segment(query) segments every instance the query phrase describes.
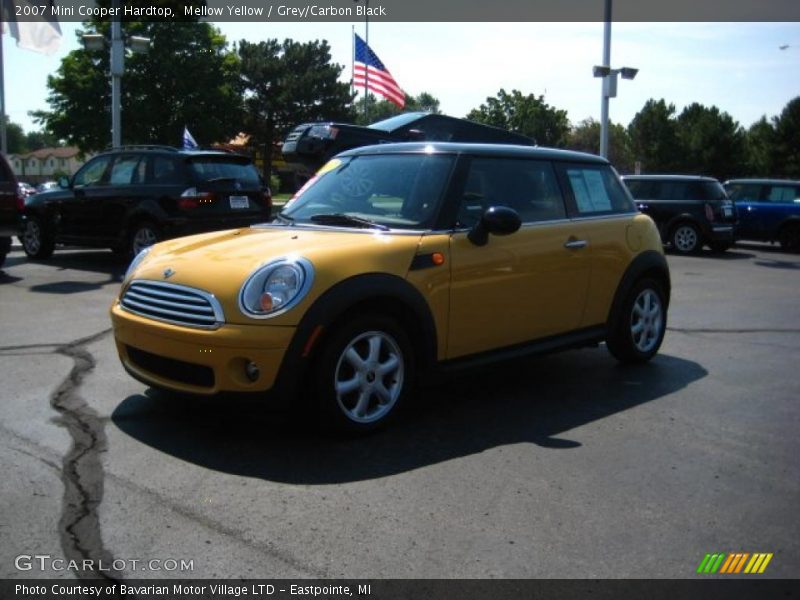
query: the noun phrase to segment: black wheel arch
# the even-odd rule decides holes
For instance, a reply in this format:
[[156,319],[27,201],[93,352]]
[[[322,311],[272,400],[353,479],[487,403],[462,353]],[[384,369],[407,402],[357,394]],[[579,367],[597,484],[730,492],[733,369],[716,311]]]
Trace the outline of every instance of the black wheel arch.
[[352,277],[336,284],[321,295],[306,312],[299,324],[282,361],[274,390],[281,396],[288,399],[296,395],[326,340],[338,323],[352,315],[373,312],[393,317],[407,334],[411,341],[416,357],[417,372],[422,375],[435,364],[437,356],[437,332],[434,318],[427,302],[419,291],[401,277],[380,273],[369,273]]
[[615,293],[607,319],[609,331],[613,331],[615,320],[621,314],[623,305],[631,290],[640,279],[647,277],[652,277],[661,282],[663,287],[665,310],[669,307],[671,292],[671,282],[668,264],[663,254],[653,250],[649,250],[638,255],[628,267],[622,277]]

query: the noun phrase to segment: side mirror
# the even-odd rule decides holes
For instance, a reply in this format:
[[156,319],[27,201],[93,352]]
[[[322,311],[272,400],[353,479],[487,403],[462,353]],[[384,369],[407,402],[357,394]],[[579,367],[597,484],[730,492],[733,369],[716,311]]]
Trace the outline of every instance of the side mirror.
[[487,243],[489,234],[500,235],[507,235],[517,232],[521,226],[521,219],[516,211],[506,206],[492,206],[487,209],[482,216],[480,221],[469,231],[468,238],[472,243],[478,246],[482,246]]
[[69,178],[65,176],[61,176],[58,180],[58,186],[63,189],[67,189],[70,188],[70,180]]

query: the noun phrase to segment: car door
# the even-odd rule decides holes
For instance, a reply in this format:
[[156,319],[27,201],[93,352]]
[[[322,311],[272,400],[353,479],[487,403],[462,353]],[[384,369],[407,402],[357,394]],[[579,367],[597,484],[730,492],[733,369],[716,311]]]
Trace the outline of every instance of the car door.
[[[447,357],[452,358],[487,351],[567,332],[578,327],[581,321],[587,291],[590,269],[589,251],[573,223],[566,218],[566,209],[552,164],[545,160],[476,157],[469,160],[462,189],[456,192],[458,203],[454,231],[451,237],[451,283]],[[517,232],[506,236],[491,235],[486,245],[477,246],[467,238],[469,229],[476,224],[485,210],[491,206],[508,206],[517,210],[523,224]]]
[[108,168],[112,159],[112,155],[107,154],[96,157],[85,164],[76,174],[71,183],[71,193],[60,196],[56,207],[58,227],[62,238],[66,241],[74,240],[79,241],[91,238],[96,222],[88,209],[88,204],[104,194],[107,183]]
[[568,211],[576,237],[585,242],[591,258],[591,269],[586,296],[585,308],[580,321],[580,328],[586,328],[605,325],[615,293],[633,254],[638,250],[637,231],[636,218],[640,218],[635,203],[610,165],[601,163],[584,163],[562,162],[555,165],[566,196]]
[[735,204],[738,221],[736,231],[737,237],[744,239],[761,239],[765,235],[763,219],[763,210],[765,206],[763,198],[765,186],[757,183],[735,183],[728,186],[728,194]]
[[142,187],[145,183],[146,158],[136,153],[122,153],[115,156],[108,172],[107,183],[97,193],[89,194],[82,206],[83,210],[82,218],[86,225],[87,234],[97,241],[109,243],[119,238],[124,228],[126,215],[142,196]]

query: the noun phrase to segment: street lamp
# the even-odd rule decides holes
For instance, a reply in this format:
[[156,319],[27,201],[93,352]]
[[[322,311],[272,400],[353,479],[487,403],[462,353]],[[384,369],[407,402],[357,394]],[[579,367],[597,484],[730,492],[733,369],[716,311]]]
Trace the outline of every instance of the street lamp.
[[[117,148],[122,145],[121,124],[121,85],[124,72],[125,42],[122,35],[121,20],[117,18],[112,21],[110,51],[110,66],[112,97],[111,105],[112,121],[111,127],[112,137],[112,147]],[[86,50],[103,50],[107,43],[106,38],[100,34],[83,34],[83,42]],[[150,38],[138,36],[128,36],[128,48],[134,53],[146,53],[150,46]],[[121,0],[113,0],[112,5],[117,15],[121,13]]]
[[609,99],[617,96],[617,76],[621,75],[623,79],[633,80],[639,69],[628,67],[623,67],[619,69],[611,69],[610,63],[611,25],[612,0],[605,0],[605,13],[603,59],[603,66],[593,66],[593,77],[602,78],[601,111],[600,155],[607,159],[608,155],[608,145]]

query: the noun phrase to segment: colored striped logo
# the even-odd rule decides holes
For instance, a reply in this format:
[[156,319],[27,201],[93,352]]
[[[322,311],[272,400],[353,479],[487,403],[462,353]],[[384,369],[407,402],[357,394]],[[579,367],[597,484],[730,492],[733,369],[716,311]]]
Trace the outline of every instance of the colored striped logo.
[[764,573],[773,556],[773,553],[715,553],[711,554],[706,554],[696,570],[697,574],[759,574]]

